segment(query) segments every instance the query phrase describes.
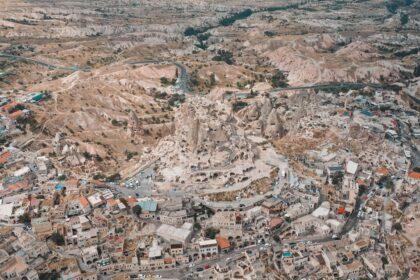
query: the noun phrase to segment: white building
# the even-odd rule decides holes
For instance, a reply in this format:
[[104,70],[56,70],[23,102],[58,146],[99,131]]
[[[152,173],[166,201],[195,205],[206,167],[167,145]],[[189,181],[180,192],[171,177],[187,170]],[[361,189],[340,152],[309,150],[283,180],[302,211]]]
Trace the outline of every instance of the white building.
[[328,201],[324,201],[321,205],[322,206],[318,207],[314,212],[313,210],[312,216],[313,216],[322,220],[326,220],[328,218],[330,211],[330,204]]
[[201,256],[204,257],[209,257],[217,254],[218,252],[218,247],[217,242],[215,239],[211,239],[211,240],[200,241],[199,244],[199,251]]
[[8,222],[13,216],[14,203],[9,203],[7,204],[1,204],[0,207],[0,220]]
[[355,175],[358,170],[358,165],[357,163],[350,160],[349,160],[346,165],[346,172],[352,175]]
[[325,221],[327,222],[326,223],[330,228],[334,234],[336,234],[340,232],[343,226],[343,224],[337,220],[335,219],[329,219]]
[[15,171],[13,175],[16,177],[24,176],[25,175],[29,173],[30,172],[30,168],[27,166],[25,166]]
[[192,230],[190,226],[192,224],[188,223],[185,223],[181,228],[177,228],[171,225],[163,224],[157,229],[156,234],[163,239],[168,242],[175,241],[184,244],[188,242],[191,236]]

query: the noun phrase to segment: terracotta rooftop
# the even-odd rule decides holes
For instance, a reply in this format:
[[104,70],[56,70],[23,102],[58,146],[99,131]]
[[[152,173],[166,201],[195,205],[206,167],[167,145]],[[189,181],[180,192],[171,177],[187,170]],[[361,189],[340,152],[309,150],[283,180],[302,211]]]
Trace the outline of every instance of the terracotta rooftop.
[[221,250],[230,248],[230,242],[225,238],[221,236],[216,236],[216,240],[218,245]]
[[137,203],[138,202],[136,198],[132,197],[127,198],[126,200],[129,205],[133,205]]
[[166,264],[170,264],[174,262],[174,259],[169,257],[165,258],[164,259],[164,263]]
[[418,172],[412,171],[408,173],[408,177],[413,179],[420,180],[420,172]]
[[0,155],[0,164],[2,164],[6,163],[11,156],[11,153],[8,151],[5,152]]
[[16,191],[22,189],[27,189],[29,186],[29,182],[27,181],[20,181],[10,185],[9,184],[8,189],[11,191]]
[[89,205],[89,203],[87,199],[83,196],[82,195],[79,199],[80,204],[84,207],[88,207]]
[[385,167],[380,167],[376,170],[376,174],[377,173],[381,175],[384,175],[385,176],[389,174],[389,170]]
[[6,112],[7,110],[7,112],[11,109],[18,105],[19,105],[19,103],[15,101],[12,102],[1,107],[1,110]]
[[275,217],[277,218],[272,218],[269,222],[269,228],[272,229],[278,226],[283,223],[283,219],[279,217]]
[[112,199],[108,199],[107,202],[107,206],[112,207],[117,206],[118,202],[114,199],[110,198]]
[[19,111],[16,111],[10,114],[9,116],[10,118],[15,120],[24,115],[24,112],[21,110],[17,110]]

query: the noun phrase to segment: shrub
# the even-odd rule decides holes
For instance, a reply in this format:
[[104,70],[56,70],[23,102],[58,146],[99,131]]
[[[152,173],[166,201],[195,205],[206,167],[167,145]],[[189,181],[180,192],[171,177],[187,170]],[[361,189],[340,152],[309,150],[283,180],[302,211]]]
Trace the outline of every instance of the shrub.
[[116,174],[111,175],[106,178],[107,181],[110,182],[121,180],[121,175],[118,173],[114,173]]
[[217,55],[213,57],[212,61],[223,61],[229,65],[230,65],[234,64],[234,60],[232,52],[224,50],[218,50]]
[[236,112],[246,107],[247,105],[248,107],[248,103],[247,103],[243,101],[238,101],[234,103],[233,102],[232,107],[233,111]]
[[137,205],[135,205],[132,209],[133,213],[138,216],[142,213],[142,209],[141,206]]
[[61,246],[65,244],[65,242],[64,238],[60,233],[56,232],[55,232],[51,235],[51,239],[56,245]]
[[219,21],[219,24],[223,26],[229,26],[236,22],[234,21],[245,19],[252,15],[252,13],[253,13],[251,9],[246,9],[246,10],[236,13],[235,13],[232,15],[224,18]]
[[210,227],[205,230],[205,237],[210,239],[214,239],[219,232],[219,230],[212,227]]
[[409,16],[407,14],[403,13],[401,13],[400,18],[401,25],[403,25],[407,24],[409,20]]
[[288,86],[287,77],[282,71],[278,70],[272,77],[271,79],[271,83],[272,87],[276,88],[281,87],[286,87]]
[[19,216],[18,219],[19,223],[22,223],[28,225],[31,223],[31,218],[29,214],[30,213],[25,212],[25,213]]

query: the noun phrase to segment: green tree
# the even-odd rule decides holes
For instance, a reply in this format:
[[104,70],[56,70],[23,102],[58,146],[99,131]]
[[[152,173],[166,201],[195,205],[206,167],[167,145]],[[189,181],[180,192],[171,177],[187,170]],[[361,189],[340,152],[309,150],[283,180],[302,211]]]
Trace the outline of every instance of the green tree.
[[286,87],[288,86],[288,82],[287,77],[282,71],[278,70],[272,77],[271,80],[271,84],[273,88]]
[[215,214],[214,210],[213,210],[210,208],[203,206],[205,210],[208,217],[210,217],[214,215]]
[[57,246],[61,246],[65,244],[65,241],[63,235],[59,234],[61,233],[55,232],[51,235],[51,239]]
[[39,274],[39,280],[56,280],[60,278],[60,275],[54,270],[50,271],[52,272],[43,272]]
[[197,39],[200,41],[205,41],[209,39],[210,35],[210,33],[205,33],[203,34],[199,34],[197,35]]
[[382,256],[381,258],[383,265],[384,268],[385,266],[385,265],[389,264],[389,262],[386,256]]
[[394,187],[394,183],[391,177],[392,176],[387,175],[385,176],[383,176],[379,179],[378,184],[383,187],[384,187],[388,190],[392,190]]
[[272,31],[265,31],[264,34],[265,36],[272,37],[276,35],[276,33]]
[[112,119],[111,124],[114,126],[120,126],[120,122],[115,119]]
[[119,173],[115,173],[111,175],[106,178],[106,181],[109,182],[113,182],[121,180],[121,175]]
[[169,80],[169,79],[165,77],[161,77],[160,79],[161,85],[167,87],[165,86],[174,85],[176,83],[176,79]]
[[196,222],[196,224],[195,222],[193,227],[195,231],[200,231],[202,227],[201,227],[200,223]]
[[396,231],[401,232],[403,229],[401,223],[398,222],[394,224],[393,227]]
[[250,9],[245,9],[245,10],[233,14],[220,20],[219,23],[220,25],[225,26],[229,26],[235,23],[235,21],[245,19],[252,15],[253,11]]
[[64,196],[62,197],[66,196],[66,187],[64,187],[62,188],[60,194],[61,192],[61,196]]
[[129,208],[129,205],[126,199],[122,197],[123,198],[120,198],[121,203],[124,204],[125,207],[128,208]]
[[386,7],[389,12],[393,14],[395,14],[396,13],[398,8],[398,4],[393,1],[389,1],[391,2],[386,3]]
[[385,185],[386,189],[391,190],[394,188],[394,183],[392,179],[388,179],[390,180],[387,180]]
[[365,185],[360,185],[359,188],[358,192],[358,196],[361,196],[366,192],[367,188]]
[[219,230],[212,227],[210,227],[205,230],[205,237],[210,239],[214,239],[219,232]]
[[19,216],[18,219],[19,223],[22,223],[28,225],[31,223],[31,218],[28,212],[25,212],[25,213]]
[[403,13],[400,14],[400,19],[401,25],[403,25],[407,24],[409,20],[409,16],[407,14]]
[[211,87],[215,86],[217,82],[216,83],[216,78],[214,73],[213,72],[210,76],[210,85]]
[[169,79],[165,77],[161,77],[160,80],[161,84],[164,86],[170,85],[169,84]]
[[213,57],[212,61],[223,61],[229,65],[230,65],[234,64],[235,60],[234,62],[233,54],[232,52],[225,50],[218,50],[217,55]]
[[60,194],[57,192],[55,192],[53,196],[53,201],[54,205],[59,205],[60,203]]
[[335,173],[332,177],[332,184],[337,187],[341,186],[342,182],[343,182],[344,176],[343,172],[339,172]]
[[184,36],[188,36],[186,37],[192,36],[198,34],[199,34],[200,31],[192,27],[187,27],[189,28],[186,28],[184,32]]
[[417,64],[414,70],[413,69],[413,74],[415,77],[419,77],[420,75],[420,64]]
[[133,213],[138,216],[142,213],[142,209],[141,206],[137,205],[135,205],[132,209]]

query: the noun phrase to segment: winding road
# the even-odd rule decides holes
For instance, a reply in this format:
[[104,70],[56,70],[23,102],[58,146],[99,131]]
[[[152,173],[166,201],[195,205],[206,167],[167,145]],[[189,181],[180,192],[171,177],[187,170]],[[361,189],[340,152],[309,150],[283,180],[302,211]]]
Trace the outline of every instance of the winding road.
[[179,70],[179,74],[176,82],[174,87],[177,93],[186,95],[191,92],[190,91],[188,84],[189,77],[188,72],[186,68],[183,64],[180,63],[175,61],[155,60],[143,60],[145,61],[131,62],[126,63],[131,65],[142,64],[148,64],[171,63],[175,65],[178,69]]
[[[138,64],[155,63],[153,64],[162,63],[173,63],[179,70],[179,75],[175,85],[175,89],[180,93],[189,93],[188,82],[189,77],[187,70],[185,66],[178,62],[159,60],[143,60],[145,61],[133,62],[126,63],[132,65]],[[74,72],[78,71],[82,71],[86,72],[91,71],[91,67],[85,67],[73,66],[67,67],[59,66],[51,64],[45,62],[30,58],[8,54],[0,52],[0,57],[6,58],[12,60],[24,61],[25,62],[32,63],[47,67],[51,69],[70,71]]]
[[53,69],[69,71],[75,72],[76,71],[82,71],[87,72],[91,70],[91,68],[89,67],[82,67],[76,66],[66,67],[54,65],[41,61],[30,58],[8,54],[0,52],[0,57],[3,57],[12,60],[18,60],[30,63],[32,63],[47,67],[51,69]]
[[330,90],[335,89],[333,90],[348,89],[354,89],[352,90],[362,89],[365,87],[370,87],[376,89],[378,89],[397,88],[398,86],[390,84],[365,83],[340,82],[335,82],[331,83],[319,83],[303,86],[289,87],[279,88],[275,88],[270,91],[270,94],[274,94],[282,91],[297,90],[313,89],[326,90]]

